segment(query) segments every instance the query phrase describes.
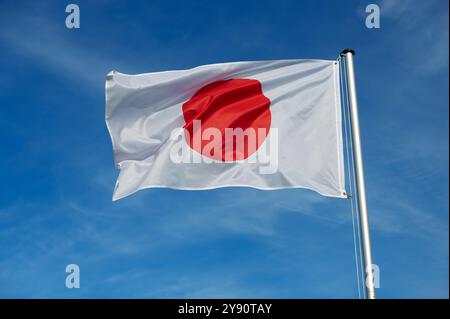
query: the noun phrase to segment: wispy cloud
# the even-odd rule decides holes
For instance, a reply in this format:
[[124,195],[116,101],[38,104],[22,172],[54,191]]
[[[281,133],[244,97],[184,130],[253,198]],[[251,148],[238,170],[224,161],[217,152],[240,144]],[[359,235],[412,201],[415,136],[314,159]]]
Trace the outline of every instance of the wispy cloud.
[[[54,15],[55,10],[64,11],[64,5],[52,5],[48,3],[40,2],[39,4],[28,3],[14,8],[5,9],[2,15],[0,34],[0,42],[8,52],[18,57],[30,60],[35,65],[39,66],[43,69],[54,73],[59,77],[77,85],[81,85],[85,89],[92,89],[97,90],[104,86],[104,78],[109,71],[114,68],[124,68],[123,60],[119,55],[125,51],[122,47],[113,47],[114,55],[100,48],[94,43],[89,44],[90,40],[84,34],[82,29],[76,29],[70,30],[65,27],[65,15]],[[107,32],[102,36],[107,37]],[[86,26],[85,28],[94,28]]]
[[391,35],[385,37],[387,43],[379,48],[399,51],[399,56],[404,57],[400,61],[411,74],[423,75],[443,71],[448,68],[448,38],[449,34],[448,5],[445,11],[445,2],[437,0],[426,1],[400,0],[384,0],[380,3],[382,19],[387,19],[390,23]]

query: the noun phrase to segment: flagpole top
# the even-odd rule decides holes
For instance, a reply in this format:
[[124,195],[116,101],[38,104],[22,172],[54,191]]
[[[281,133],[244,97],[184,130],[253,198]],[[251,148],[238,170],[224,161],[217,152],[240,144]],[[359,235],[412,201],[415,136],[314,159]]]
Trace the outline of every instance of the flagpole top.
[[354,50],[350,48],[347,48],[343,50],[340,55],[343,56],[344,56],[348,53],[350,53],[354,56],[356,54]]

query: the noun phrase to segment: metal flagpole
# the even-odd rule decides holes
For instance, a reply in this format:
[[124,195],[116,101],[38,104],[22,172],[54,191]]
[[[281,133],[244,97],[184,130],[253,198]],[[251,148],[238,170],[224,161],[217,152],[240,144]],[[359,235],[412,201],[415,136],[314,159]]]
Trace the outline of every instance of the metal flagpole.
[[357,99],[356,90],[354,70],[353,57],[355,53],[353,49],[345,49],[341,54],[345,59],[347,85],[350,114],[351,127],[353,147],[353,156],[355,167],[355,171],[357,195],[358,208],[360,224],[360,229],[364,262],[364,266],[366,275],[365,280],[366,295],[368,299],[375,299],[374,274],[373,274],[371,249],[369,225],[366,199],[364,173],[361,144]]

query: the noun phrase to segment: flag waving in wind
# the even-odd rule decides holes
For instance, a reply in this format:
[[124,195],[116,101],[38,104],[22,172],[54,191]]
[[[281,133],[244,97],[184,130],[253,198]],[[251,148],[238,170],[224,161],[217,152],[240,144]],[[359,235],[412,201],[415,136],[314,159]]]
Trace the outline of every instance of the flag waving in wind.
[[113,71],[106,76],[106,121],[112,140],[115,163],[121,169],[112,199],[117,200],[144,188],[159,187],[196,190],[223,187],[252,187],[260,189],[307,188],[326,196],[345,198],[339,75],[339,65],[336,61],[320,60],[281,60],[275,61],[240,62],[206,65],[187,70],[128,75]]

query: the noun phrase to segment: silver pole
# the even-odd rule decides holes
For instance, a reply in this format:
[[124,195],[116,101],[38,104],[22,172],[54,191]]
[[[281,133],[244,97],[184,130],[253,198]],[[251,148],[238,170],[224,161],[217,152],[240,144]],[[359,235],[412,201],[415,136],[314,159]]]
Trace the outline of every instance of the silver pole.
[[375,299],[374,276],[372,266],[372,260],[370,236],[366,197],[362,153],[357,100],[355,80],[353,58],[355,52],[351,49],[345,49],[341,54],[345,59],[348,96],[349,100],[351,126],[352,130],[353,154],[355,169],[358,208],[359,214],[361,238],[364,261],[364,266],[366,275],[365,279],[366,297],[369,299]]

